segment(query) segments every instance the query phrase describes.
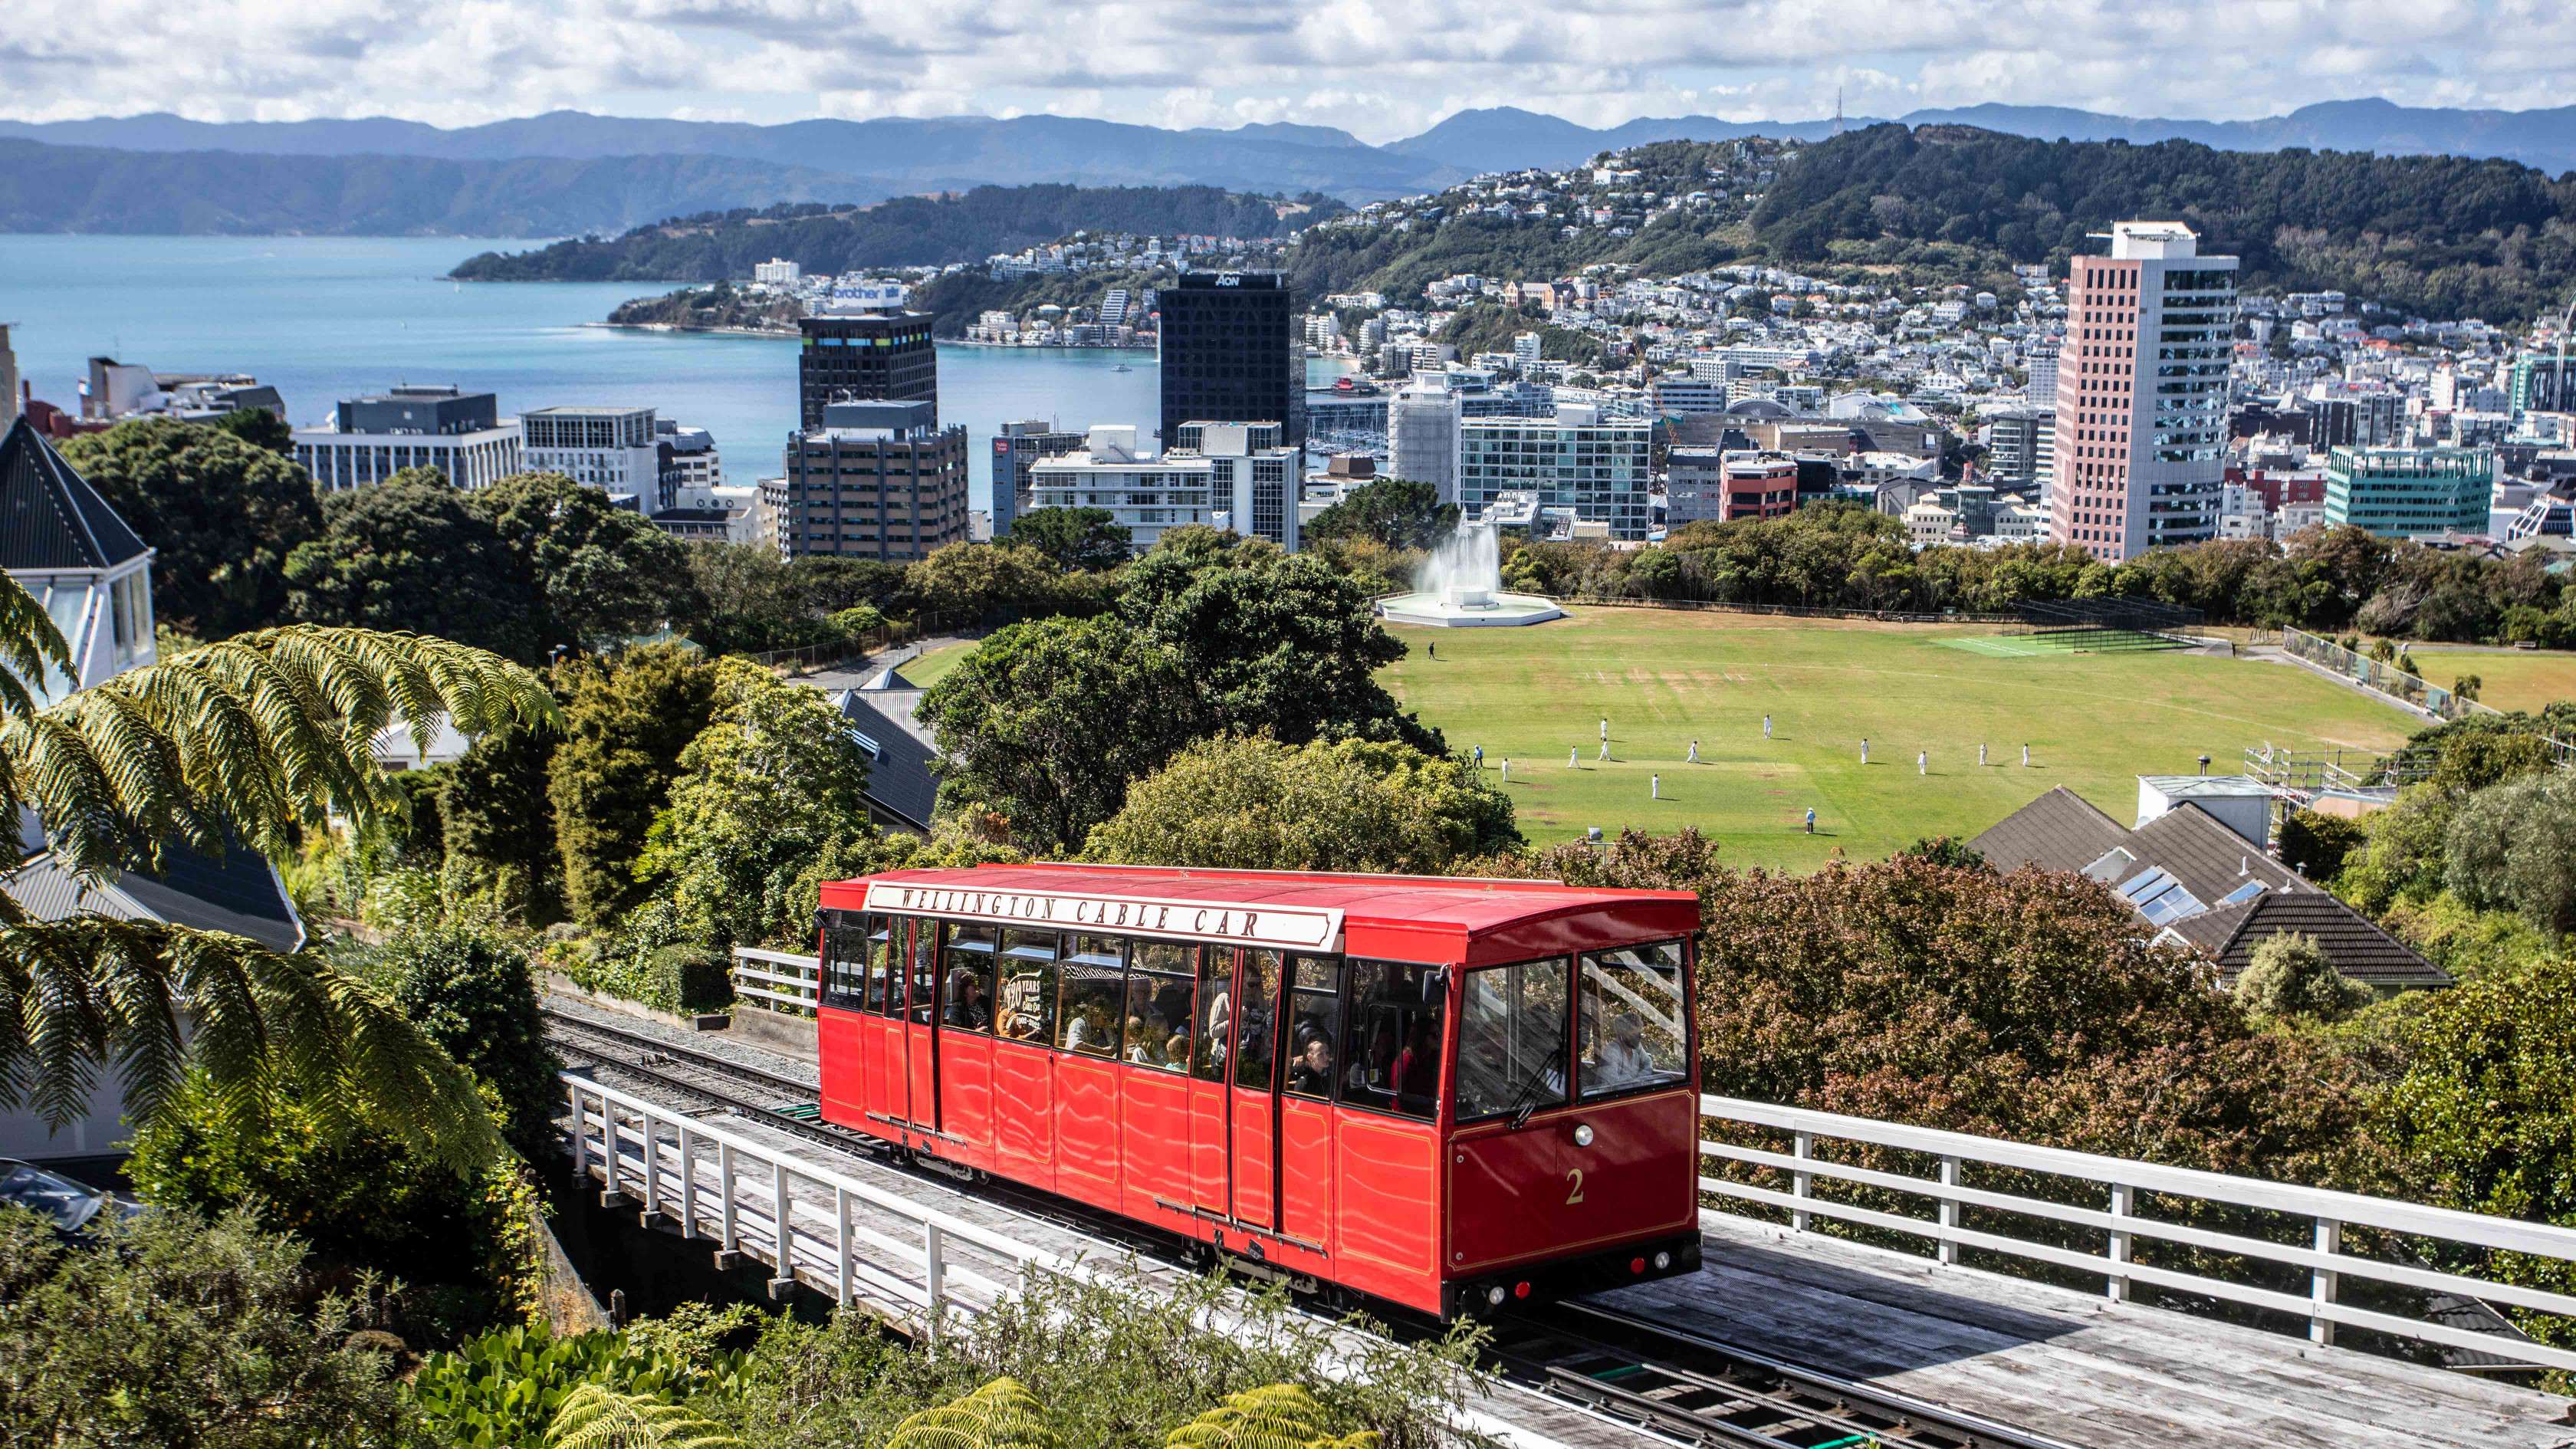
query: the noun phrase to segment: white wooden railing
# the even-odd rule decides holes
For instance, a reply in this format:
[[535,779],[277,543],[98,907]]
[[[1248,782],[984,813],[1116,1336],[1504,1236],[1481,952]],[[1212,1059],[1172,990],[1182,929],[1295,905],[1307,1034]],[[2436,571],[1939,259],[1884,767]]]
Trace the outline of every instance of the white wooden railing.
[[732,983],[736,999],[774,1011],[808,1017],[814,1016],[820,993],[820,963],[816,956],[739,946],[733,948]]
[[[2313,1341],[2330,1345],[2338,1325],[2560,1369],[2576,1370],[2576,1351],[2339,1303],[2339,1283],[2352,1278],[2576,1318],[2576,1297],[2343,1252],[2343,1230],[2357,1227],[2478,1248],[2576,1262],[2576,1229],[1848,1116],[1716,1096],[1702,1097],[1703,1134],[1713,1135],[1732,1122],[1790,1134],[1789,1154],[1733,1142],[1702,1140],[1702,1157],[1787,1173],[1789,1192],[1712,1175],[1699,1178],[1704,1193],[1785,1211],[1794,1231],[1810,1231],[1818,1217],[1929,1239],[1945,1265],[1967,1247],[2102,1276],[2108,1299],[2127,1302],[2133,1285],[2152,1285],[2304,1318]],[[2142,1192],[2283,1214],[2312,1224],[2305,1248],[2150,1218],[2136,1212]],[[2304,1295],[2138,1262],[2133,1249],[2142,1237],[2306,1270],[2310,1287]],[[2098,1184],[2103,1207],[2094,1208],[1965,1185],[1966,1169],[1979,1164]],[[1963,1206],[2021,1215],[2101,1232],[2104,1250],[2096,1253],[1961,1226]],[[1831,1162],[1815,1154],[1818,1141],[1857,1143],[1922,1155],[1938,1162],[1936,1177]],[[1928,1200],[1935,1216],[1915,1217],[1818,1197],[1813,1186],[1820,1177]]]
[[[981,1315],[1012,1290],[993,1271],[1102,1281],[1108,1261],[1058,1252],[1020,1240],[788,1153],[756,1136],[566,1072],[559,1077],[570,1103],[569,1157],[576,1182],[595,1175],[608,1193],[676,1223],[685,1238],[712,1240],[720,1251],[771,1263],[774,1288],[798,1281],[830,1291],[841,1306],[861,1305],[901,1319],[932,1339],[952,1314]],[[1495,1387],[1466,1373],[1449,1413],[1456,1427],[1509,1449],[1567,1449],[1566,1445],[1471,1402]],[[1351,1376],[1358,1365],[1337,1346],[1316,1363],[1318,1371],[1336,1379]],[[1244,1323],[1220,1307],[1200,1323],[1211,1332],[1240,1333]]]

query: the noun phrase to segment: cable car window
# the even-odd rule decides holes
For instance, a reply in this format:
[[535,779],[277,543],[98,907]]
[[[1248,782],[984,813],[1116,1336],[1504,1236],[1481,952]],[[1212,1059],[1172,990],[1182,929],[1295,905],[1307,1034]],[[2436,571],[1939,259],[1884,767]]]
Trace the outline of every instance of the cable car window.
[[1125,1014],[1125,1045],[1121,1058],[1129,1063],[1171,1071],[1185,1071],[1189,1065],[1193,991],[1198,947],[1167,942],[1139,941],[1132,944]]
[[1475,969],[1464,978],[1456,1073],[1457,1121],[1565,1105],[1570,1099],[1567,1054],[1570,960],[1559,956],[1534,962]]
[[1218,1082],[1226,1080],[1229,1055],[1232,1045],[1232,1021],[1234,1014],[1232,971],[1234,956],[1232,948],[1209,947],[1202,949],[1198,994],[1198,1025],[1193,1044],[1193,1075],[1200,1080]]
[[1687,1079],[1688,1025],[1681,942],[1675,941],[1583,955],[1579,986],[1582,1095],[1586,1098],[1675,1083]]
[[1053,1041],[1053,1013],[1056,996],[1056,966],[1060,937],[1054,932],[1007,929],[1002,932],[997,972],[995,1027],[998,1035],[1009,1039],[1047,1044]]
[[1123,943],[1116,938],[1078,935],[1068,938],[1068,948],[1060,966],[1059,1049],[1105,1058],[1114,1057],[1118,1048],[1124,972]]
[[1284,1091],[1295,1096],[1329,1100],[1336,1075],[1335,1050],[1338,1042],[1340,961],[1336,958],[1290,957],[1291,984]]
[[927,1026],[932,1022],[939,997],[939,986],[936,951],[937,922],[924,918],[911,918],[908,923],[910,928],[911,978],[908,1007],[911,1023]]
[[1437,966],[1364,960],[1351,963],[1351,990],[1344,1045],[1341,1100],[1347,1104],[1373,1108],[1427,1120],[1437,1115],[1440,1061],[1445,1022],[1445,973]]
[[863,985],[865,950],[864,930],[875,919],[837,911],[822,912],[822,929],[818,960],[818,988],[822,1003],[841,1010],[858,1010]]
[[1276,1042],[1275,1024],[1282,978],[1282,957],[1274,950],[1247,950],[1244,955],[1243,976],[1244,1000],[1234,1012],[1237,1036],[1233,1056],[1235,1085],[1242,1088],[1266,1092],[1272,1090],[1274,1049]]
[[973,1033],[989,1032],[992,1020],[991,996],[996,934],[994,927],[953,923],[947,927],[947,948],[939,1016],[943,1029]]
[[904,1011],[905,979],[903,953],[906,922],[895,917],[874,916],[867,944],[868,962],[866,1010],[889,1017],[900,1018]]

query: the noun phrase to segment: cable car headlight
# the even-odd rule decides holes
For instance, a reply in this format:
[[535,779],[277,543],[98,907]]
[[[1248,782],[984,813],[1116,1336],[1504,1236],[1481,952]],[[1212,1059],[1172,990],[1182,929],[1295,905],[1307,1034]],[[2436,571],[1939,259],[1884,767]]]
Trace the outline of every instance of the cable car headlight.
[[1670,1251],[1660,1251],[1654,1255],[1653,1262],[1655,1268],[1659,1271],[1667,1270],[1671,1267],[1672,1259]]
[[1593,1128],[1588,1124],[1579,1124],[1573,1130],[1573,1140],[1578,1147],[1589,1147],[1593,1143],[1595,1134]]
[[1499,1307],[1507,1300],[1507,1291],[1502,1285],[1498,1284],[1489,1289],[1487,1296],[1489,1304]]

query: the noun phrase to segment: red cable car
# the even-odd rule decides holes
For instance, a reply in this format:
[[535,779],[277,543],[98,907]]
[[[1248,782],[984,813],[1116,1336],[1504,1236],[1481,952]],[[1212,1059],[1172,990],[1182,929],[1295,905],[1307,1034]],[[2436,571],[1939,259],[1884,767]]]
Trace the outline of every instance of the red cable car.
[[1697,1087],[1692,946],[1699,905],[1690,892],[1587,890],[1552,882],[1069,865],[897,871],[822,887],[821,1115],[956,1171],[990,1172],[1213,1246],[1247,1269],[1306,1288],[1330,1284],[1440,1316],[1697,1269]]

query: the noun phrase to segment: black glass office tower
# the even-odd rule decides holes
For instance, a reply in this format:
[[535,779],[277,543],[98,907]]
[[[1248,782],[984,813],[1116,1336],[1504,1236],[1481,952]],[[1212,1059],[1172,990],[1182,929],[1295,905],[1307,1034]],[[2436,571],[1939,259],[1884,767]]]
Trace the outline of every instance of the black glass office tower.
[[1302,446],[1306,436],[1304,365],[1295,291],[1280,272],[1186,272],[1160,291],[1161,442],[1167,450],[1177,442],[1180,425],[1189,422],[1278,422],[1285,446]]
[[934,406],[929,422],[936,428],[937,377],[931,313],[875,311],[826,314],[801,318],[800,427],[809,430],[823,425],[823,409],[831,403],[859,401],[928,402]]

